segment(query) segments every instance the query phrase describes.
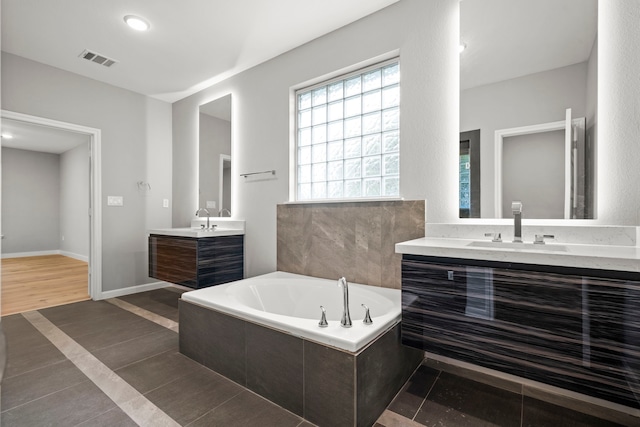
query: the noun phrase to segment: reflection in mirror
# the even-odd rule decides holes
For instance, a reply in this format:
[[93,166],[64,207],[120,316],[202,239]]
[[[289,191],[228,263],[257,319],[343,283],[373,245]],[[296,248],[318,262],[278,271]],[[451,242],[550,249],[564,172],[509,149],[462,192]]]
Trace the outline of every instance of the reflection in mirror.
[[[597,0],[466,0],[461,3],[461,41],[467,48],[461,53],[460,94],[460,217],[498,218],[511,216],[511,199],[523,201],[523,217],[528,218],[595,218],[595,159],[597,112]],[[526,132],[526,137],[516,137],[518,129],[541,129],[562,122],[566,125],[557,132]],[[475,147],[469,144],[469,132],[479,132],[479,142]],[[540,175],[557,177],[554,183],[540,181]],[[548,199],[554,199],[553,209],[546,207]],[[581,118],[584,124],[580,127],[574,124]],[[567,119],[567,109],[571,109],[571,118]]]
[[223,154],[220,154],[220,165],[219,169],[220,173],[219,184],[219,197],[220,216],[230,216],[231,204],[230,206],[231,196],[231,156]]
[[232,133],[231,94],[199,106],[199,208],[205,207],[209,212],[211,216],[231,216],[231,155]]

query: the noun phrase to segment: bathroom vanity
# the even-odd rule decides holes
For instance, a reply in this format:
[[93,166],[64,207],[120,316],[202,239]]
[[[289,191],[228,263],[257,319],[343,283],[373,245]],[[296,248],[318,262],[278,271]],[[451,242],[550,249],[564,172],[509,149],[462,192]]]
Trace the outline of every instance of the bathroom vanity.
[[402,339],[404,344],[424,350],[431,354],[469,363],[634,408],[640,408],[640,320],[640,249],[636,246],[561,244],[545,246],[527,245],[518,246],[466,239],[424,238],[396,245],[396,251],[402,254]]
[[148,242],[149,248],[149,276],[161,280],[197,289],[243,279],[244,275],[244,224],[240,227],[229,227],[230,221],[223,225],[208,229],[202,228],[197,225],[187,228],[174,228],[150,230]]

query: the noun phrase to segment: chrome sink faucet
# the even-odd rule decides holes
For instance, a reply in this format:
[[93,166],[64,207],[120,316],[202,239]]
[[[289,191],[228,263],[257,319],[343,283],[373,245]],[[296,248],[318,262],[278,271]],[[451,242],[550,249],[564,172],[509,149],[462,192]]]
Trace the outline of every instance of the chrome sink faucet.
[[522,237],[522,223],[521,225],[522,217],[522,202],[518,201],[512,201],[512,210],[514,217],[514,237],[513,242],[517,242],[521,243],[523,242]]
[[349,309],[348,286],[346,279],[342,276],[338,281],[338,287],[343,287],[343,295],[344,307],[342,316],[341,321],[341,326],[347,328],[352,327],[352,322],[350,316]]
[[205,212],[207,216],[207,220],[206,227],[208,230],[210,227],[210,212],[205,208],[200,208],[196,211],[195,216],[199,218],[199,214],[202,210],[203,211]]

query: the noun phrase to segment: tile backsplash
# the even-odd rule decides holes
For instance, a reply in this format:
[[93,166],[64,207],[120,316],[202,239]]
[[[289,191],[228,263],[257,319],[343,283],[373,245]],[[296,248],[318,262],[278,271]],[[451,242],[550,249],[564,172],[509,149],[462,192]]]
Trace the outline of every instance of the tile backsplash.
[[343,275],[350,282],[400,289],[401,283],[401,255],[395,253],[395,244],[425,236],[425,201],[384,201],[328,203],[292,204],[277,205],[277,270],[336,280]]

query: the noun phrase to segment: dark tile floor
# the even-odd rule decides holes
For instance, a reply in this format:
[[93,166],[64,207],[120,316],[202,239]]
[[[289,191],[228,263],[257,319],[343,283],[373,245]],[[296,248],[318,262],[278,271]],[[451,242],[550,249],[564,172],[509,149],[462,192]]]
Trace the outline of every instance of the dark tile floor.
[[[87,301],[38,311],[42,315],[182,426],[312,426],[301,418],[275,405],[179,353],[177,333],[104,301]],[[1,389],[1,426],[136,426],[135,422],[25,318],[18,314],[2,318],[2,325],[8,340],[8,363]],[[640,421],[627,416],[625,424],[618,424],[528,397],[503,387],[496,387],[422,364],[377,422],[376,427],[457,426],[576,426],[591,426],[640,425]],[[172,288],[125,296],[120,299],[174,321],[178,320],[177,301],[181,293]]]
[[414,421],[412,425],[437,426],[537,426],[570,427],[586,426],[601,427],[622,425],[549,403],[527,397],[522,394],[489,385],[423,365],[418,369],[389,406],[388,410]]

